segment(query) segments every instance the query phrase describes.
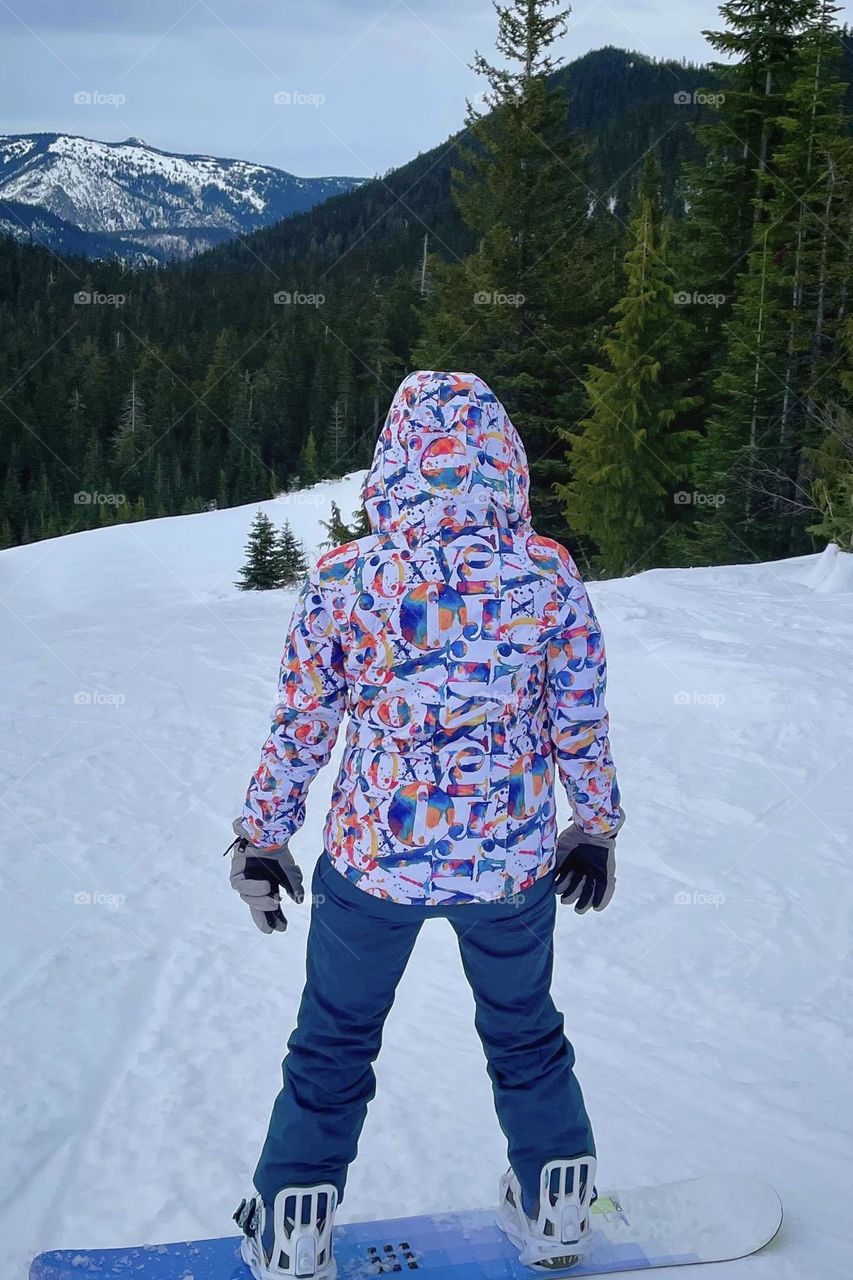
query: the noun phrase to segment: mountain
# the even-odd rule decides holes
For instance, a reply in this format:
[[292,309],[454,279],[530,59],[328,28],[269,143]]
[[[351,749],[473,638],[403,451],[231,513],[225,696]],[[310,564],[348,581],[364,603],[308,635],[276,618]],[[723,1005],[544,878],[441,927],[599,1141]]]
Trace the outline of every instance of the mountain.
[[199,231],[151,232],[132,234],[89,231],[59,217],[42,206],[25,204],[18,201],[0,200],[0,233],[22,243],[38,244],[49,248],[53,253],[97,259],[118,258],[126,266],[135,268],[161,264],[222,243],[231,238],[231,233],[225,230],[205,229]]
[[[280,591],[240,593],[234,586],[254,505],[91,531],[0,552],[2,716],[0,840],[3,846],[0,945],[0,1101],[4,1280],[26,1280],[33,1252],[50,1247],[78,1250],[82,1278],[87,1248],[224,1234],[256,1160],[300,993],[310,906],[287,903],[288,933],[263,938],[229,886],[222,851],[266,732],[293,594]],[[830,551],[796,561],[658,572],[590,585],[608,647],[614,749],[629,817],[619,841],[617,895],[601,916],[557,908],[554,993],[568,1026],[608,1179],[625,1183],[681,1178],[744,1161],[774,1177],[794,1223],[814,1221],[814,1187],[842,1189],[849,1175],[850,1045],[853,1035],[848,952],[853,891],[850,870],[849,708],[853,699],[853,583],[849,556]],[[426,922],[386,1026],[377,1091],[348,1188],[346,1215],[362,1219],[492,1203],[505,1157],[455,938],[448,926]],[[850,1229],[839,1212],[829,1229],[794,1230],[764,1258],[707,1271],[709,1280],[849,1280]],[[261,504],[276,525],[286,518],[313,558],[333,499],[347,516],[357,503],[362,473]],[[308,796],[305,823],[290,845],[310,881],[344,734]],[[569,807],[558,789],[560,825]]]
[[[130,256],[137,264],[184,257],[308,209],[325,199],[358,186],[362,180],[351,177],[300,178],[282,170],[245,161],[165,152],[133,137],[113,144],[66,134],[44,133],[0,137],[0,200],[38,207],[39,215],[31,224],[32,235],[59,252],[69,233],[50,222],[49,214],[66,224],[107,239],[83,242],[86,256]],[[19,238],[25,227],[18,223]]]
[[[718,81],[710,68],[671,60],[658,61],[638,53],[608,46],[582,56],[554,73],[554,84],[566,89],[569,102],[568,125],[585,146],[591,205],[623,215],[640,177],[643,157],[652,149],[660,165],[663,197],[671,212],[681,213],[680,180],[685,161],[698,161],[702,153],[691,126],[711,120],[714,110],[703,101],[703,91],[713,91]],[[299,216],[258,231],[248,243],[229,243],[216,253],[214,270],[279,271],[310,262],[315,269],[338,270],[338,262],[351,272],[350,256],[355,256],[368,272],[394,273],[403,263],[414,268],[420,260],[425,231],[430,230],[430,248],[449,257],[470,253],[475,246],[451,196],[451,171],[459,161],[459,143],[466,139],[463,130],[403,165]],[[202,275],[213,264],[194,264]]]
[[[458,134],[395,170],[212,250],[155,270],[136,271],[98,251],[99,261],[91,261],[91,245],[76,244],[59,257],[44,245],[20,243],[20,218],[15,238],[0,238],[0,387],[10,388],[0,402],[0,545],[70,531],[113,516],[166,515],[219,503],[221,507],[266,495],[272,479],[315,478],[309,443],[320,453],[319,475],[367,464],[378,418],[411,359],[421,320],[420,273],[426,234],[430,250],[451,259],[471,253],[474,241],[451,196],[451,169],[459,155]],[[644,155],[657,139],[667,202],[678,210],[681,164],[698,153],[689,125],[706,110],[694,95],[711,80],[707,69],[653,60],[608,47],[561,70],[571,99],[569,119],[587,150],[590,195],[603,264],[618,262],[621,216],[636,184]],[[144,406],[139,465],[130,470],[116,459],[117,433],[132,393]],[[88,490],[126,492],[130,501],[118,509],[79,505],[75,493]],[[152,253],[136,236],[162,236],[162,228],[106,234],[134,237],[133,253]],[[601,315],[615,300],[616,273],[606,270]]]

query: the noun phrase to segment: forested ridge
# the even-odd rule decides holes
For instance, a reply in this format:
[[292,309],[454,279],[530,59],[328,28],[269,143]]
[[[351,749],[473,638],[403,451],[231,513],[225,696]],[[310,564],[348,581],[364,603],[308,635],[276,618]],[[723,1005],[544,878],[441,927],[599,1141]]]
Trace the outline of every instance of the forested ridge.
[[458,136],[355,191],[185,263],[140,272],[0,240],[0,460],[3,494],[0,546],[101,524],[246,502],[365,465],[395,385],[411,367],[474,369],[495,387],[524,436],[536,480],[537,515],[542,531],[570,540],[602,573],[623,573],[655,565],[772,557],[847,538],[853,464],[849,409],[853,384],[848,289],[853,241],[853,183],[849,120],[850,41],[830,5],[809,1],[726,4],[712,44],[732,65],[696,68],[607,47],[560,68],[551,57],[564,15],[548,0],[517,2],[507,8],[498,33],[510,72],[478,59],[485,95]]

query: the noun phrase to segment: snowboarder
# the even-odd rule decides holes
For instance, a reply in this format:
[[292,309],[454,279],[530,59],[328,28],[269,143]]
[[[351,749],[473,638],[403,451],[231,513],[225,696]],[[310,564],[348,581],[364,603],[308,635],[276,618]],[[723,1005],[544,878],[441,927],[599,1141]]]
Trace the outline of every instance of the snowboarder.
[[[300,593],[284,654],[272,727],[235,828],[230,879],[264,933],[286,929],[280,895],[303,901],[302,875],[287,846],[303,821],[308,784],[328,760],[345,713],[349,714],[345,746],[313,881],[305,989],[254,1182],[257,1193],[235,1215],[244,1232],[243,1257],[258,1280],[285,1275],[324,1280],[334,1274],[332,1225],[375,1086],[373,1069],[386,1017],[423,922],[447,918],[457,934],[511,1166],[500,1184],[500,1221],[528,1263],[539,1263],[582,1250],[595,1173],[595,1147],[569,1044],[550,994],[556,895],[580,912],[606,906],[615,886],[614,842],[623,819],[608,738],[603,638],[570,553],[531,528],[528,466],[521,442],[498,398],[476,375],[423,371],[406,376],[393,399],[363,491],[372,533],[322,555]],[[568,791],[574,823],[557,837],[555,768]]]

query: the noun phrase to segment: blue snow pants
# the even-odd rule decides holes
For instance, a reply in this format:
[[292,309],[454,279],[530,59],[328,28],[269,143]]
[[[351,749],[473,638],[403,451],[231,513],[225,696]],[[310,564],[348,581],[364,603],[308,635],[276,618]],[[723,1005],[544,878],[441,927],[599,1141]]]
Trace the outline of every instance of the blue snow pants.
[[[375,1083],[372,1064],[379,1053],[384,1023],[394,1001],[395,992],[424,921],[436,916],[448,919],[457,935],[463,967],[475,997],[475,1025],[485,1051],[499,1123],[507,1139],[509,1161],[519,1180],[526,1211],[533,1216],[538,1208],[540,1170],[548,1160],[595,1152],[590,1124],[574,1071],[574,1054],[550,994],[556,902],[552,877],[547,875],[517,900],[450,906],[404,905],[375,898],[350,884],[323,854],[314,873],[305,989],[283,1067],[283,1087],[276,1100],[254,1182],[268,1208],[281,1188],[329,1182],[343,1195],[348,1165],[353,1161]],[[455,1077],[452,1057],[447,1064],[445,1082]],[[455,1105],[461,1100],[458,1086],[453,1090]]]

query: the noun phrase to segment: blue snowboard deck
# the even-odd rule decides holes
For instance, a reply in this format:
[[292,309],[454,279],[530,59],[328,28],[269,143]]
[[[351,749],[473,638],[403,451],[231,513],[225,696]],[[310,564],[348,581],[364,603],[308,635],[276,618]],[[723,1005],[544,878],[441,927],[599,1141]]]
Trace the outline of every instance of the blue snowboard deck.
[[[588,1276],[737,1258],[756,1251],[774,1237],[782,1221],[781,1203],[773,1188],[754,1179],[706,1178],[654,1188],[642,1188],[601,1197],[593,1213],[591,1247],[587,1256],[562,1275]],[[533,1271],[519,1262],[517,1252],[497,1226],[492,1211],[482,1210],[339,1225],[334,1230],[339,1280],[370,1280],[374,1277],[413,1277],[425,1272],[433,1280],[531,1280]],[[161,1245],[101,1250],[66,1250],[41,1254],[31,1264],[30,1280],[250,1280],[250,1272],[239,1256],[239,1236]]]

